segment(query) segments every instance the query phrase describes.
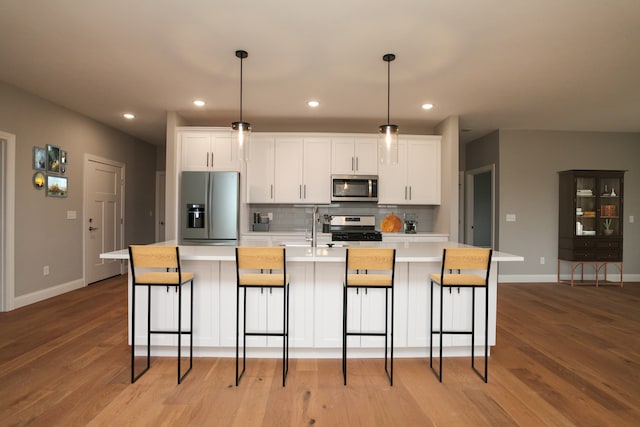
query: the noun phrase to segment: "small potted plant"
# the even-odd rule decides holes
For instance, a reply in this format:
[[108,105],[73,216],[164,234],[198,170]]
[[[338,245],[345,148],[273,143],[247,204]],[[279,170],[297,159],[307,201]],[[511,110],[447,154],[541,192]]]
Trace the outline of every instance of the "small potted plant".
[[612,234],[614,230],[613,229],[612,221],[611,218],[608,218],[603,221],[604,229],[604,234],[608,236]]

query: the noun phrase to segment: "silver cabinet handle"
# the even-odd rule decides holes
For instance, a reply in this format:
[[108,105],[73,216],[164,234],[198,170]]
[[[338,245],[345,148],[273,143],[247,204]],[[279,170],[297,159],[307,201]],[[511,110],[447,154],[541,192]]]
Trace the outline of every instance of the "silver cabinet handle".
[[306,183],[304,186],[304,199],[306,199]]
[[270,197],[272,200],[274,196],[273,185],[274,184],[270,184]]
[[409,186],[409,200],[412,200],[412,186]]
[[357,172],[359,170],[359,166],[358,162],[359,158],[357,156],[355,159],[355,171]]
[[354,158],[353,156],[352,159],[352,171],[355,171]]
[[206,166],[209,167],[209,152],[207,152],[206,155]]
[[405,200],[407,200],[407,186],[405,186]]

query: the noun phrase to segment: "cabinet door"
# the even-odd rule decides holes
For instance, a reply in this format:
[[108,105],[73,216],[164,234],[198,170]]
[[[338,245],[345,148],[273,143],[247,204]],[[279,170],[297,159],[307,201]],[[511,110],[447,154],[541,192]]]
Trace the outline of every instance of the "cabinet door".
[[378,175],[378,162],[377,139],[369,137],[339,137],[337,138],[332,138],[331,147],[332,154],[331,173],[335,174]]
[[[182,267],[186,270],[194,273],[194,314],[193,319],[195,327],[194,340],[194,346],[205,347],[212,347],[220,345],[220,314],[219,310],[223,305],[219,304],[220,293],[220,262],[210,261],[189,261],[188,266]],[[189,323],[188,310],[184,310],[188,305],[189,292],[190,286],[183,286],[183,326],[188,327]],[[229,325],[235,325],[235,323],[229,323]]]
[[211,162],[211,148],[212,134],[204,132],[185,132],[180,134],[182,171],[206,171],[210,170]]
[[273,137],[254,137],[249,147],[250,152],[247,164],[247,193],[248,203],[274,203],[274,183],[275,141]]
[[240,163],[237,151],[234,146],[230,131],[229,134],[223,135],[212,135],[211,147],[212,157],[211,166],[212,164],[212,170],[219,171],[240,171]]
[[408,197],[407,202],[410,204],[431,204],[435,205],[440,204],[440,165],[441,161],[440,156],[440,145],[439,141],[430,140],[426,141],[407,141],[407,175]]
[[354,142],[354,138],[332,138],[331,143],[331,154],[332,158],[331,165],[331,174],[342,174],[349,175],[355,173],[355,165]]
[[360,138],[356,138],[354,145],[355,169],[355,173],[361,175],[378,175],[378,149],[377,138],[362,137]]
[[313,346],[319,348],[342,348],[342,308],[344,267],[344,263],[322,263],[321,268],[315,268],[315,285],[313,301],[314,307],[314,341]]
[[407,174],[407,146],[406,141],[399,141],[399,148],[398,163],[394,165],[379,165],[379,181],[378,185],[379,195],[379,204],[406,204],[408,199]]
[[305,203],[324,204],[330,203],[331,181],[330,182],[331,158],[331,147],[329,138],[304,138],[304,153],[302,198]]
[[302,182],[303,170],[303,143],[302,138],[278,138],[275,143],[275,203],[298,203],[302,201],[303,181]]

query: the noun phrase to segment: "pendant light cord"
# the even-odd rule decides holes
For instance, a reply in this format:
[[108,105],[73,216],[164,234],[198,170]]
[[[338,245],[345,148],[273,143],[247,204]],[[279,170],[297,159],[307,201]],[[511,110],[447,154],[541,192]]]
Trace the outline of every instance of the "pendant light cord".
[[241,56],[240,71],[240,122],[244,121],[243,120],[242,118],[243,104],[243,59]]
[[387,61],[388,67],[388,92],[387,119],[387,124],[390,124],[390,62],[392,61]]

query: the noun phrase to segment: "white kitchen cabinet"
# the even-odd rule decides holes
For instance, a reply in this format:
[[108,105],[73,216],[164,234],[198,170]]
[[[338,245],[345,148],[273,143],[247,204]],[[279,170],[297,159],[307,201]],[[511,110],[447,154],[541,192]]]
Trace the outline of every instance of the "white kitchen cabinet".
[[237,152],[234,148],[232,142],[231,131],[222,130],[218,131],[178,131],[181,157],[181,171],[239,171],[241,168],[241,163],[238,158]]
[[275,203],[295,203],[328,204],[330,200],[330,144],[327,138],[277,137],[275,143]]
[[441,158],[440,137],[434,137],[407,137],[399,139],[399,150],[398,163],[394,165],[379,165],[379,204],[425,205],[439,205],[441,198]]
[[247,199],[248,203],[275,203],[275,138],[271,136],[257,136],[252,138],[249,148],[249,159],[247,162]]
[[331,139],[332,154],[331,171],[332,174],[356,175],[378,175],[378,157],[377,138],[363,136],[361,137],[337,137]]
[[[323,263],[315,268],[314,323],[314,347],[319,348],[342,348],[342,307],[343,289],[344,263]],[[359,337],[350,337],[356,339]]]

